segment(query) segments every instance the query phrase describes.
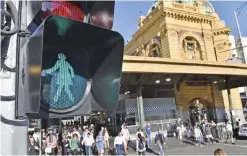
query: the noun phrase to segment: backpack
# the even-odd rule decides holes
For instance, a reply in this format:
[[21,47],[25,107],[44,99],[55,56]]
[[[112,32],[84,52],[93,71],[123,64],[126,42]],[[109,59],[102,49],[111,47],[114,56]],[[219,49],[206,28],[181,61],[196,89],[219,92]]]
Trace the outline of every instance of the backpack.
[[139,148],[140,150],[144,149],[144,144],[142,140],[140,140],[139,143]]

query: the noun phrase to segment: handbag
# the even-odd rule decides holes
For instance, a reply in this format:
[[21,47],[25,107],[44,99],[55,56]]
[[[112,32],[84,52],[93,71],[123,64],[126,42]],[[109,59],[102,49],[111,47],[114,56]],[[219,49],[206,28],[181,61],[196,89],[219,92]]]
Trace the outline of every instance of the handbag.
[[45,153],[52,153],[52,148],[46,147],[45,149]]

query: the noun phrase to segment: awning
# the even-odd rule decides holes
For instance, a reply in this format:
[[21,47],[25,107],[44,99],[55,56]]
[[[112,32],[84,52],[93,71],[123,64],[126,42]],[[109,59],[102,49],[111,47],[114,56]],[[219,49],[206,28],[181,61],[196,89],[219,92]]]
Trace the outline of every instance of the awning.
[[[218,87],[223,90],[227,88],[224,82],[224,78],[228,77],[229,87],[232,88],[247,86],[247,64],[238,64],[222,62],[213,62],[207,61],[209,62],[200,61],[192,60],[194,61],[182,60],[178,60],[167,58],[161,58],[129,56],[125,55],[123,64],[122,71],[125,75],[129,74],[154,75],[158,75],[163,76],[163,80],[165,75],[173,76],[172,81],[176,83],[181,77],[194,75],[195,76],[204,77],[213,81],[217,81]],[[122,83],[130,84],[133,82],[128,79],[122,81]]]

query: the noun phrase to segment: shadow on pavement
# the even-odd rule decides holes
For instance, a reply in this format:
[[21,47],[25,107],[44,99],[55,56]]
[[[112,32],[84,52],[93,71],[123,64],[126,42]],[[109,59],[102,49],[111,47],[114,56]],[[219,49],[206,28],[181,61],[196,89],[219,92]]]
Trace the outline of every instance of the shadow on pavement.
[[[135,151],[136,151],[136,141],[132,140],[130,142],[129,140],[128,147],[129,148],[130,148]],[[159,155],[159,154],[150,148],[146,148],[146,152],[150,153],[154,155]]]
[[156,155],[158,155],[160,154],[156,152],[149,148],[147,148],[146,152]]
[[189,140],[187,140],[183,139],[182,142],[186,144],[193,145],[195,145],[195,143]]

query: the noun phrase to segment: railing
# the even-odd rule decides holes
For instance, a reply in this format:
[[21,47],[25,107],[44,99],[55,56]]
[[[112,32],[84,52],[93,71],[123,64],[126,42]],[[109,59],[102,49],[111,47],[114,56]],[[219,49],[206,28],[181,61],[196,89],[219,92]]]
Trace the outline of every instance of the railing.
[[[151,131],[152,132],[158,132],[158,130],[164,131],[168,131],[173,129],[173,125],[176,123],[177,119],[171,119],[167,120],[153,121],[148,122],[150,123]],[[128,128],[130,135],[135,135],[139,127],[140,129],[140,126],[138,125],[134,125],[132,126],[128,126]]]

